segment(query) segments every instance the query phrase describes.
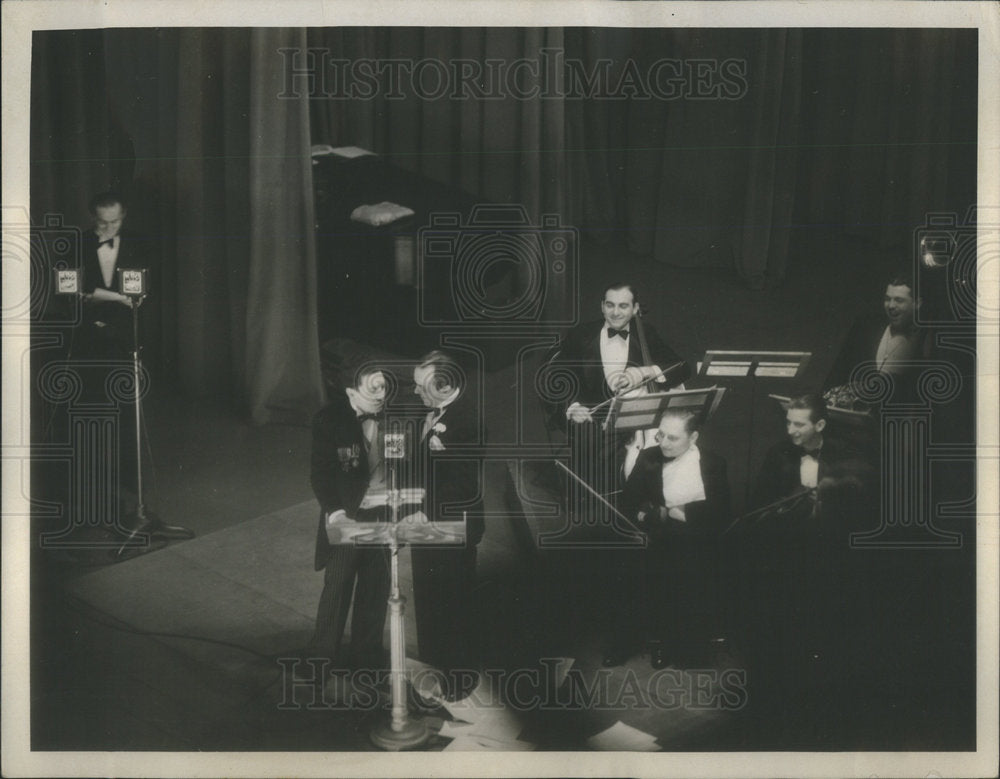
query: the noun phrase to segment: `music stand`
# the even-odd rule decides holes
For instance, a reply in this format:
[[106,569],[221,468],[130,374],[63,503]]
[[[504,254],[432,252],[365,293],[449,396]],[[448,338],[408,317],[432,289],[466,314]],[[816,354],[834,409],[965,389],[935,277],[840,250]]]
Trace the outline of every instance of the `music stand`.
[[746,486],[744,499],[747,503],[750,497],[752,446],[755,419],[756,383],[758,377],[781,379],[795,379],[801,376],[811,357],[811,352],[781,351],[762,351],[710,350],[705,353],[703,361],[699,365],[699,376],[712,377],[749,377],[751,382],[749,429],[746,460]]
[[615,398],[609,418],[615,432],[629,432],[655,427],[663,413],[669,409],[681,409],[704,415],[703,419],[707,421],[717,408],[725,392],[725,388],[712,387]]
[[[703,416],[706,420],[714,413],[722,399],[726,389],[714,387],[629,396],[617,396],[612,401],[604,424],[605,428],[610,425],[614,433],[627,433],[655,427],[663,414],[670,409],[684,409]],[[630,546],[643,545],[645,541],[631,521],[615,508],[580,477],[556,460],[568,476],[610,509],[612,529],[620,536],[629,540],[619,542],[601,541],[602,545]]]

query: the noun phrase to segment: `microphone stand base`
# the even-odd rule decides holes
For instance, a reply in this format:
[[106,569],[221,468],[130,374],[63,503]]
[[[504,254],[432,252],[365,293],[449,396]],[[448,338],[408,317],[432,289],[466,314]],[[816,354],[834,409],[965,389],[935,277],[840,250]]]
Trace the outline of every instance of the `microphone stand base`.
[[[151,512],[143,511],[124,517],[122,521],[125,526],[131,528],[128,536],[114,554],[116,558],[121,558],[127,551],[132,550],[152,551],[150,543],[151,538],[158,541],[173,540],[185,540],[195,538],[195,533],[189,529],[182,526],[166,524]],[[160,548],[161,544],[154,548]]]
[[400,751],[414,749],[422,746],[430,739],[430,734],[426,725],[422,720],[407,718],[401,730],[393,729],[391,719],[381,722],[373,728],[370,734],[370,738],[375,745],[387,751]]

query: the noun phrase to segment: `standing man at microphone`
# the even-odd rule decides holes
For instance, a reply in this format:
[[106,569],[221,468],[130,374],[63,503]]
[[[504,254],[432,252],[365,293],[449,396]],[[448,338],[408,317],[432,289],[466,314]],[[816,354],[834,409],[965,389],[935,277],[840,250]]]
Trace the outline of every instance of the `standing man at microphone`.
[[[82,400],[86,403],[108,404],[108,382],[115,373],[131,370],[133,351],[138,350],[145,369],[150,366],[149,348],[156,345],[157,307],[144,297],[124,295],[118,270],[145,270],[155,278],[158,263],[154,243],[124,228],[128,209],[123,196],[111,190],[93,196],[87,205],[93,220],[93,228],[84,232],[81,239],[81,261],[83,284],[81,321],[72,338],[69,358],[82,375]],[[133,510],[138,498],[138,456],[134,402],[117,399],[121,411],[117,419],[118,446],[117,471],[110,499],[119,503],[122,522],[131,529],[141,530],[161,539],[190,539],[194,534],[186,528],[167,524],[159,520],[136,527],[140,521]],[[105,450],[99,452],[105,461],[100,467],[115,473],[112,452]],[[134,327],[133,316],[138,316],[138,333]]]
[[473,593],[476,583],[477,546],[483,536],[481,458],[476,454],[485,441],[485,430],[475,402],[474,389],[466,373],[451,356],[441,351],[433,351],[424,357],[414,370],[415,391],[428,410],[423,426],[419,447],[427,499],[427,513],[432,521],[454,521],[466,516],[466,540],[463,546],[411,546],[411,554],[419,651],[421,660],[441,670],[445,677],[444,697],[450,701],[466,697],[476,685],[479,661],[475,638],[477,632]]
[[[365,546],[341,542],[338,524],[345,520],[389,521],[385,501],[366,509],[361,506],[378,503],[374,497],[387,491],[387,473],[383,456],[384,410],[386,399],[386,381],[382,372],[362,350],[345,355],[337,371],[340,390],[313,419],[311,466],[311,485],[321,508],[315,548],[314,569],[324,571],[324,586],[319,602],[314,635],[309,647],[309,655],[332,659],[335,669],[371,669],[375,671],[385,668],[383,633],[390,586],[390,554],[386,546]],[[341,643],[353,599],[350,650],[344,654]]]

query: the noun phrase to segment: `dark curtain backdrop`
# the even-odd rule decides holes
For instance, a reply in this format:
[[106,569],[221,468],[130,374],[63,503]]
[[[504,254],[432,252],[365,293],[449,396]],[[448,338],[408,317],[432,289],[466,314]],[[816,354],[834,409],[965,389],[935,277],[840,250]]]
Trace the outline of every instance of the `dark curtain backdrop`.
[[[189,29],[37,32],[34,39],[32,83],[32,216],[39,224],[45,214],[62,214],[69,223],[85,225],[87,196],[108,186],[120,186],[132,200],[128,224],[157,237],[162,257],[158,350],[164,370],[188,393],[235,395],[259,422],[275,407],[313,408],[322,394],[316,343],[315,259],[309,142],[371,148],[405,167],[473,193],[484,201],[524,204],[532,218],[552,212],[597,241],[624,240],[630,249],[669,264],[733,268],[753,287],[779,283],[793,259],[790,248],[797,231],[843,231],[901,253],[928,211],[962,211],[975,201],[977,46],[975,30],[685,30],[466,28]],[[331,58],[512,60],[538,58],[542,49],[557,50],[589,72],[606,59],[610,85],[631,61],[640,73],[660,59],[746,62],[747,92],[736,100],[584,99],[549,96],[523,100],[437,99],[308,100],[308,91],[284,98],[287,61],[280,48],[323,49]],[[560,69],[548,94],[565,92]],[[531,76],[522,72],[522,88],[532,87]]]
[[314,287],[315,258],[307,102],[277,98],[283,85],[278,48],[305,45],[304,29],[158,29],[36,33],[33,57],[32,210],[35,219],[48,212],[64,213],[72,224],[87,225],[86,202],[90,194],[112,186],[122,188],[130,202],[128,226],[158,238],[162,281],[159,330],[161,370],[189,394],[234,395],[257,422],[264,422],[272,409],[314,409],[322,400]]
[[310,29],[309,44],[334,59],[538,59],[541,48],[560,48],[590,74],[602,60],[611,60],[608,82],[615,84],[630,59],[642,74],[657,60],[745,61],[747,90],[738,100],[578,99],[537,98],[530,100],[422,99],[312,100],[313,142],[367,147],[403,166],[497,202],[522,202],[532,214],[556,211],[588,235],[601,241],[623,236],[631,250],[675,265],[732,267],[752,286],[781,283],[790,260],[790,243],[796,231],[835,229],[868,238],[885,247],[906,247],[926,212],[968,207],[975,199],[976,59],[975,30],[608,29]]
[[[401,166],[476,194],[485,202],[522,204],[534,219],[542,213],[569,213],[566,199],[573,191],[571,172],[567,170],[566,118],[567,106],[564,101],[547,99],[465,99],[448,96],[427,100],[415,95],[408,79],[403,79],[402,98],[389,97],[383,89],[368,100],[352,100],[324,97],[318,85],[311,101],[313,142],[335,145],[356,145],[383,154]],[[382,61],[389,59],[412,61],[470,59],[482,63],[492,59],[511,63],[523,57],[536,57],[542,48],[564,49],[564,30],[556,28],[325,28],[308,30],[309,47],[324,54],[315,56],[311,63],[319,69],[324,61],[368,59]],[[520,83],[525,92],[540,83],[524,72]],[[428,90],[436,86],[429,68],[425,76]],[[304,68],[309,62],[299,59],[295,66]],[[336,91],[331,82],[326,91]]]

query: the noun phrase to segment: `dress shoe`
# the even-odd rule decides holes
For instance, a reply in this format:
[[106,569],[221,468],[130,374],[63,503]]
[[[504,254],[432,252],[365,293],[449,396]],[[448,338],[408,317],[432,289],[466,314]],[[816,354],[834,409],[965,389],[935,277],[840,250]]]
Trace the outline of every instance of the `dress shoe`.
[[125,544],[116,549],[106,553],[113,562],[123,562],[127,560],[165,548],[168,542],[164,539],[151,539],[150,542],[144,545],[138,545],[132,546]]
[[130,530],[132,536],[146,534],[159,539],[167,539],[178,540],[195,538],[194,532],[185,527],[166,524],[153,514],[149,513],[141,517],[132,514],[123,516],[121,521],[122,525]]
[[181,526],[167,524],[157,519],[153,519],[147,526],[146,531],[156,538],[177,539],[175,540],[195,538],[195,533],[189,529]]

